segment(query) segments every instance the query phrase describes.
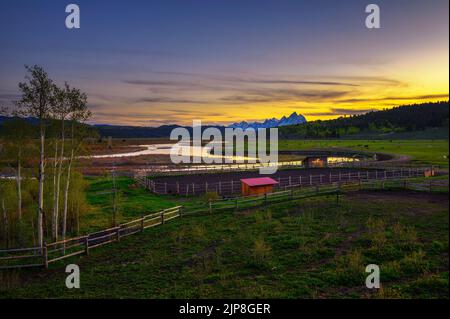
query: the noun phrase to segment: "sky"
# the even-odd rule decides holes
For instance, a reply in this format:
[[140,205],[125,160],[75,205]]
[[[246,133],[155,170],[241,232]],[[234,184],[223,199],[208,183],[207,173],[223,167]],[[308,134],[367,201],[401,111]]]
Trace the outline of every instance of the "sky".
[[[8,105],[19,97],[18,84],[26,76],[24,65],[42,65],[56,83],[62,84],[66,81],[86,92],[95,123],[147,126],[167,124],[190,124],[195,119],[207,124],[225,124],[244,120],[250,121],[283,116],[296,112],[305,116],[308,121],[334,118],[400,105],[449,99],[449,0],[443,0],[376,0],[316,1],[288,0],[131,0],[125,1],[103,0],[27,0],[0,0],[0,105]],[[381,29],[366,29],[365,6],[374,2],[380,7]],[[81,29],[67,29],[65,8],[70,2],[80,6]]]

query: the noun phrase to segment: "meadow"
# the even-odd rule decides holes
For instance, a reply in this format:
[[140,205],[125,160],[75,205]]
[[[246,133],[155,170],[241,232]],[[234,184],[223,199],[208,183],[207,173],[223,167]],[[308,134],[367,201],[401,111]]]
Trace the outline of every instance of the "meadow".
[[340,139],[338,140],[279,140],[279,150],[327,149],[340,148],[365,151],[375,153],[385,153],[399,156],[404,155],[409,157],[413,164],[430,164],[442,166],[448,168],[449,162],[449,144],[448,140],[370,140],[348,140]]
[[[236,212],[206,213],[179,218],[159,227],[147,230],[143,233],[93,251],[89,256],[77,257],[52,265],[49,270],[14,270],[2,273],[4,283],[0,289],[0,297],[65,298],[249,298],[448,298],[448,194],[431,194],[406,191],[387,191],[367,192],[347,193],[337,205],[334,196],[308,199],[271,206],[267,209],[253,209]],[[138,216],[142,213],[172,206],[186,199],[152,195],[135,188],[132,179],[120,178],[118,182],[122,191],[122,211],[124,220]],[[94,195],[108,190],[112,186],[107,179],[90,179],[88,202],[92,207],[92,221],[107,221],[111,210],[109,197]],[[81,290],[67,290],[64,283],[64,266],[69,263],[79,264],[81,271]],[[374,263],[380,265],[382,290],[365,289],[365,264]]]

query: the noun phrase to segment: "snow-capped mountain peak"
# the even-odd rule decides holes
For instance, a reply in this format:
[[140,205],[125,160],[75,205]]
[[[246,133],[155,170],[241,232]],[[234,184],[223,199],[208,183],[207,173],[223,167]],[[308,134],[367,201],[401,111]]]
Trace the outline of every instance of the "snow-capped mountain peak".
[[284,116],[279,120],[275,118],[267,119],[262,122],[255,122],[249,123],[245,121],[239,122],[240,123],[235,123],[229,126],[231,128],[241,128],[244,130],[248,128],[252,128],[256,129],[261,128],[270,128],[284,126],[301,124],[306,123],[306,118],[302,115],[297,114],[297,112],[293,112],[289,117]]

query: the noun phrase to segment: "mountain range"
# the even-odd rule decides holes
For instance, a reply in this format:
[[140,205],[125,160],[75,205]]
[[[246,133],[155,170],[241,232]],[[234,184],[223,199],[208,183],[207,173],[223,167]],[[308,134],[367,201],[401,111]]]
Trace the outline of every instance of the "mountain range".
[[258,129],[259,128],[272,128],[286,126],[301,124],[306,123],[306,118],[302,115],[294,112],[288,117],[284,116],[279,119],[274,118],[268,119],[262,122],[248,122],[244,121],[237,123],[232,124],[227,127],[234,128],[240,128],[244,130],[248,128]]

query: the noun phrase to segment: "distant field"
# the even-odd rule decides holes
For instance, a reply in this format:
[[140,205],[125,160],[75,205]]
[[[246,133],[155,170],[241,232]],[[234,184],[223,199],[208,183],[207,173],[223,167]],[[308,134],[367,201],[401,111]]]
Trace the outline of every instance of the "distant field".
[[300,150],[318,148],[323,149],[327,149],[335,147],[340,148],[346,148],[374,152],[387,153],[397,155],[405,155],[410,156],[413,162],[437,165],[448,167],[449,162],[448,158],[449,154],[449,144],[448,140],[343,140],[279,140],[279,150]]
[[[261,210],[195,215],[176,219],[163,226],[150,229],[141,234],[125,238],[120,242],[92,251],[90,256],[70,259],[63,263],[52,265],[50,271],[34,270],[12,271],[7,274],[9,288],[0,287],[0,297],[81,298],[265,298],[448,298],[448,242],[449,228],[448,195],[407,192],[362,192],[345,195],[338,207],[334,197],[312,199],[272,206],[268,211]],[[380,265],[382,289],[378,291],[365,288],[365,264],[374,263]],[[77,263],[81,270],[81,289],[67,289],[64,284],[65,276],[64,268],[66,263]],[[144,209],[145,200],[130,200],[127,207]]]

